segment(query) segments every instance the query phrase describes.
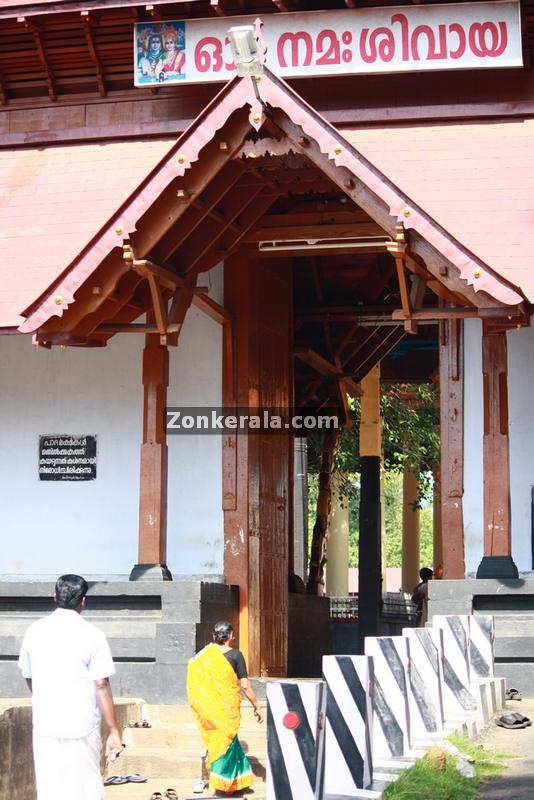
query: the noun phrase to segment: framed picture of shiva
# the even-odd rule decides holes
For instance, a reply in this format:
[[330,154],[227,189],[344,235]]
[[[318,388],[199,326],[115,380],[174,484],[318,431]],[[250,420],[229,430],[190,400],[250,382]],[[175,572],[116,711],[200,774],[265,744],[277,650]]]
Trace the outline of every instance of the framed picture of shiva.
[[186,73],[185,36],[185,23],[180,21],[158,23],[144,23],[136,24],[134,31],[135,75],[135,85],[159,84],[163,83],[170,84],[185,80]]

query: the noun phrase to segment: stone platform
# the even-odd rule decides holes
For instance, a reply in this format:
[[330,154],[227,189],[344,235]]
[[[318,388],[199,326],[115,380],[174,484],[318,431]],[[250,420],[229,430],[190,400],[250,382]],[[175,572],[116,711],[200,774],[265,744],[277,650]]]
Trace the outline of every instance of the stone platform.
[[438,580],[429,582],[429,622],[436,615],[472,614],[493,615],[495,622],[495,675],[506,678],[507,688],[514,687],[519,689],[523,695],[534,697],[534,578],[525,578],[501,580],[494,579]]
[[[96,624],[107,636],[115,663],[116,674],[112,679],[114,696],[142,697],[151,703],[184,703],[187,661],[210,640],[213,624],[220,619],[229,619],[238,632],[238,588],[222,584],[192,581],[90,582],[84,618]],[[0,697],[23,697],[27,689],[16,664],[25,629],[35,620],[54,609],[52,598],[54,583],[28,582],[0,582]]]

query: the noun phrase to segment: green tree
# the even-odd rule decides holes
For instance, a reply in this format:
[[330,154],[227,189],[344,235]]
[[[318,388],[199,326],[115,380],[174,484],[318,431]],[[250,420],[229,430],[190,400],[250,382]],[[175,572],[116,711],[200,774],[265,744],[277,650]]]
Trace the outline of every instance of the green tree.
[[[385,502],[386,566],[401,566],[402,542],[402,472],[406,465],[419,476],[420,496],[421,565],[432,564],[432,471],[439,463],[440,456],[438,391],[433,383],[402,384],[388,384],[382,393],[381,404],[384,425],[383,440],[385,473],[384,480]],[[334,468],[341,477],[340,483],[344,501],[349,504],[349,566],[358,566],[359,513],[359,402],[353,401],[354,420],[352,426],[344,428],[341,432]],[[318,433],[308,438],[309,484],[309,530],[313,530],[317,497],[317,475],[322,449],[322,436]]]

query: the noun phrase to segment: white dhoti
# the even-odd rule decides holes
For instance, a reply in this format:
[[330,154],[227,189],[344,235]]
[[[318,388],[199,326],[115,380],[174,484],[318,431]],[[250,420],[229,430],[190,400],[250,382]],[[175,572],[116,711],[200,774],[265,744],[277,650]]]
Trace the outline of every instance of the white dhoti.
[[48,737],[33,733],[33,746],[37,793],[37,800],[58,800],[58,798],[68,797],[74,800],[103,800],[104,794],[100,763],[101,753],[101,739],[99,729],[95,730],[85,737],[72,739]]

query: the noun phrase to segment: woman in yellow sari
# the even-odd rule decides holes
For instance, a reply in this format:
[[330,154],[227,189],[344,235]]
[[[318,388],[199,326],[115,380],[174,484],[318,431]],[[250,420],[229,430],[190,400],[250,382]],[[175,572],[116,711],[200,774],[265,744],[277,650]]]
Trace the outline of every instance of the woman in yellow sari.
[[254,714],[258,722],[262,722],[258,702],[248,679],[245,661],[241,651],[231,647],[234,634],[231,624],[227,622],[218,622],[214,627],[213,640],[188,662],[187,689],[189,703],[195,715],[202,737],[207,748],[210,771],[210,789],[230,794],[253,784],[252,768],[237,738],[240,720],[241,689],[254,707]]

